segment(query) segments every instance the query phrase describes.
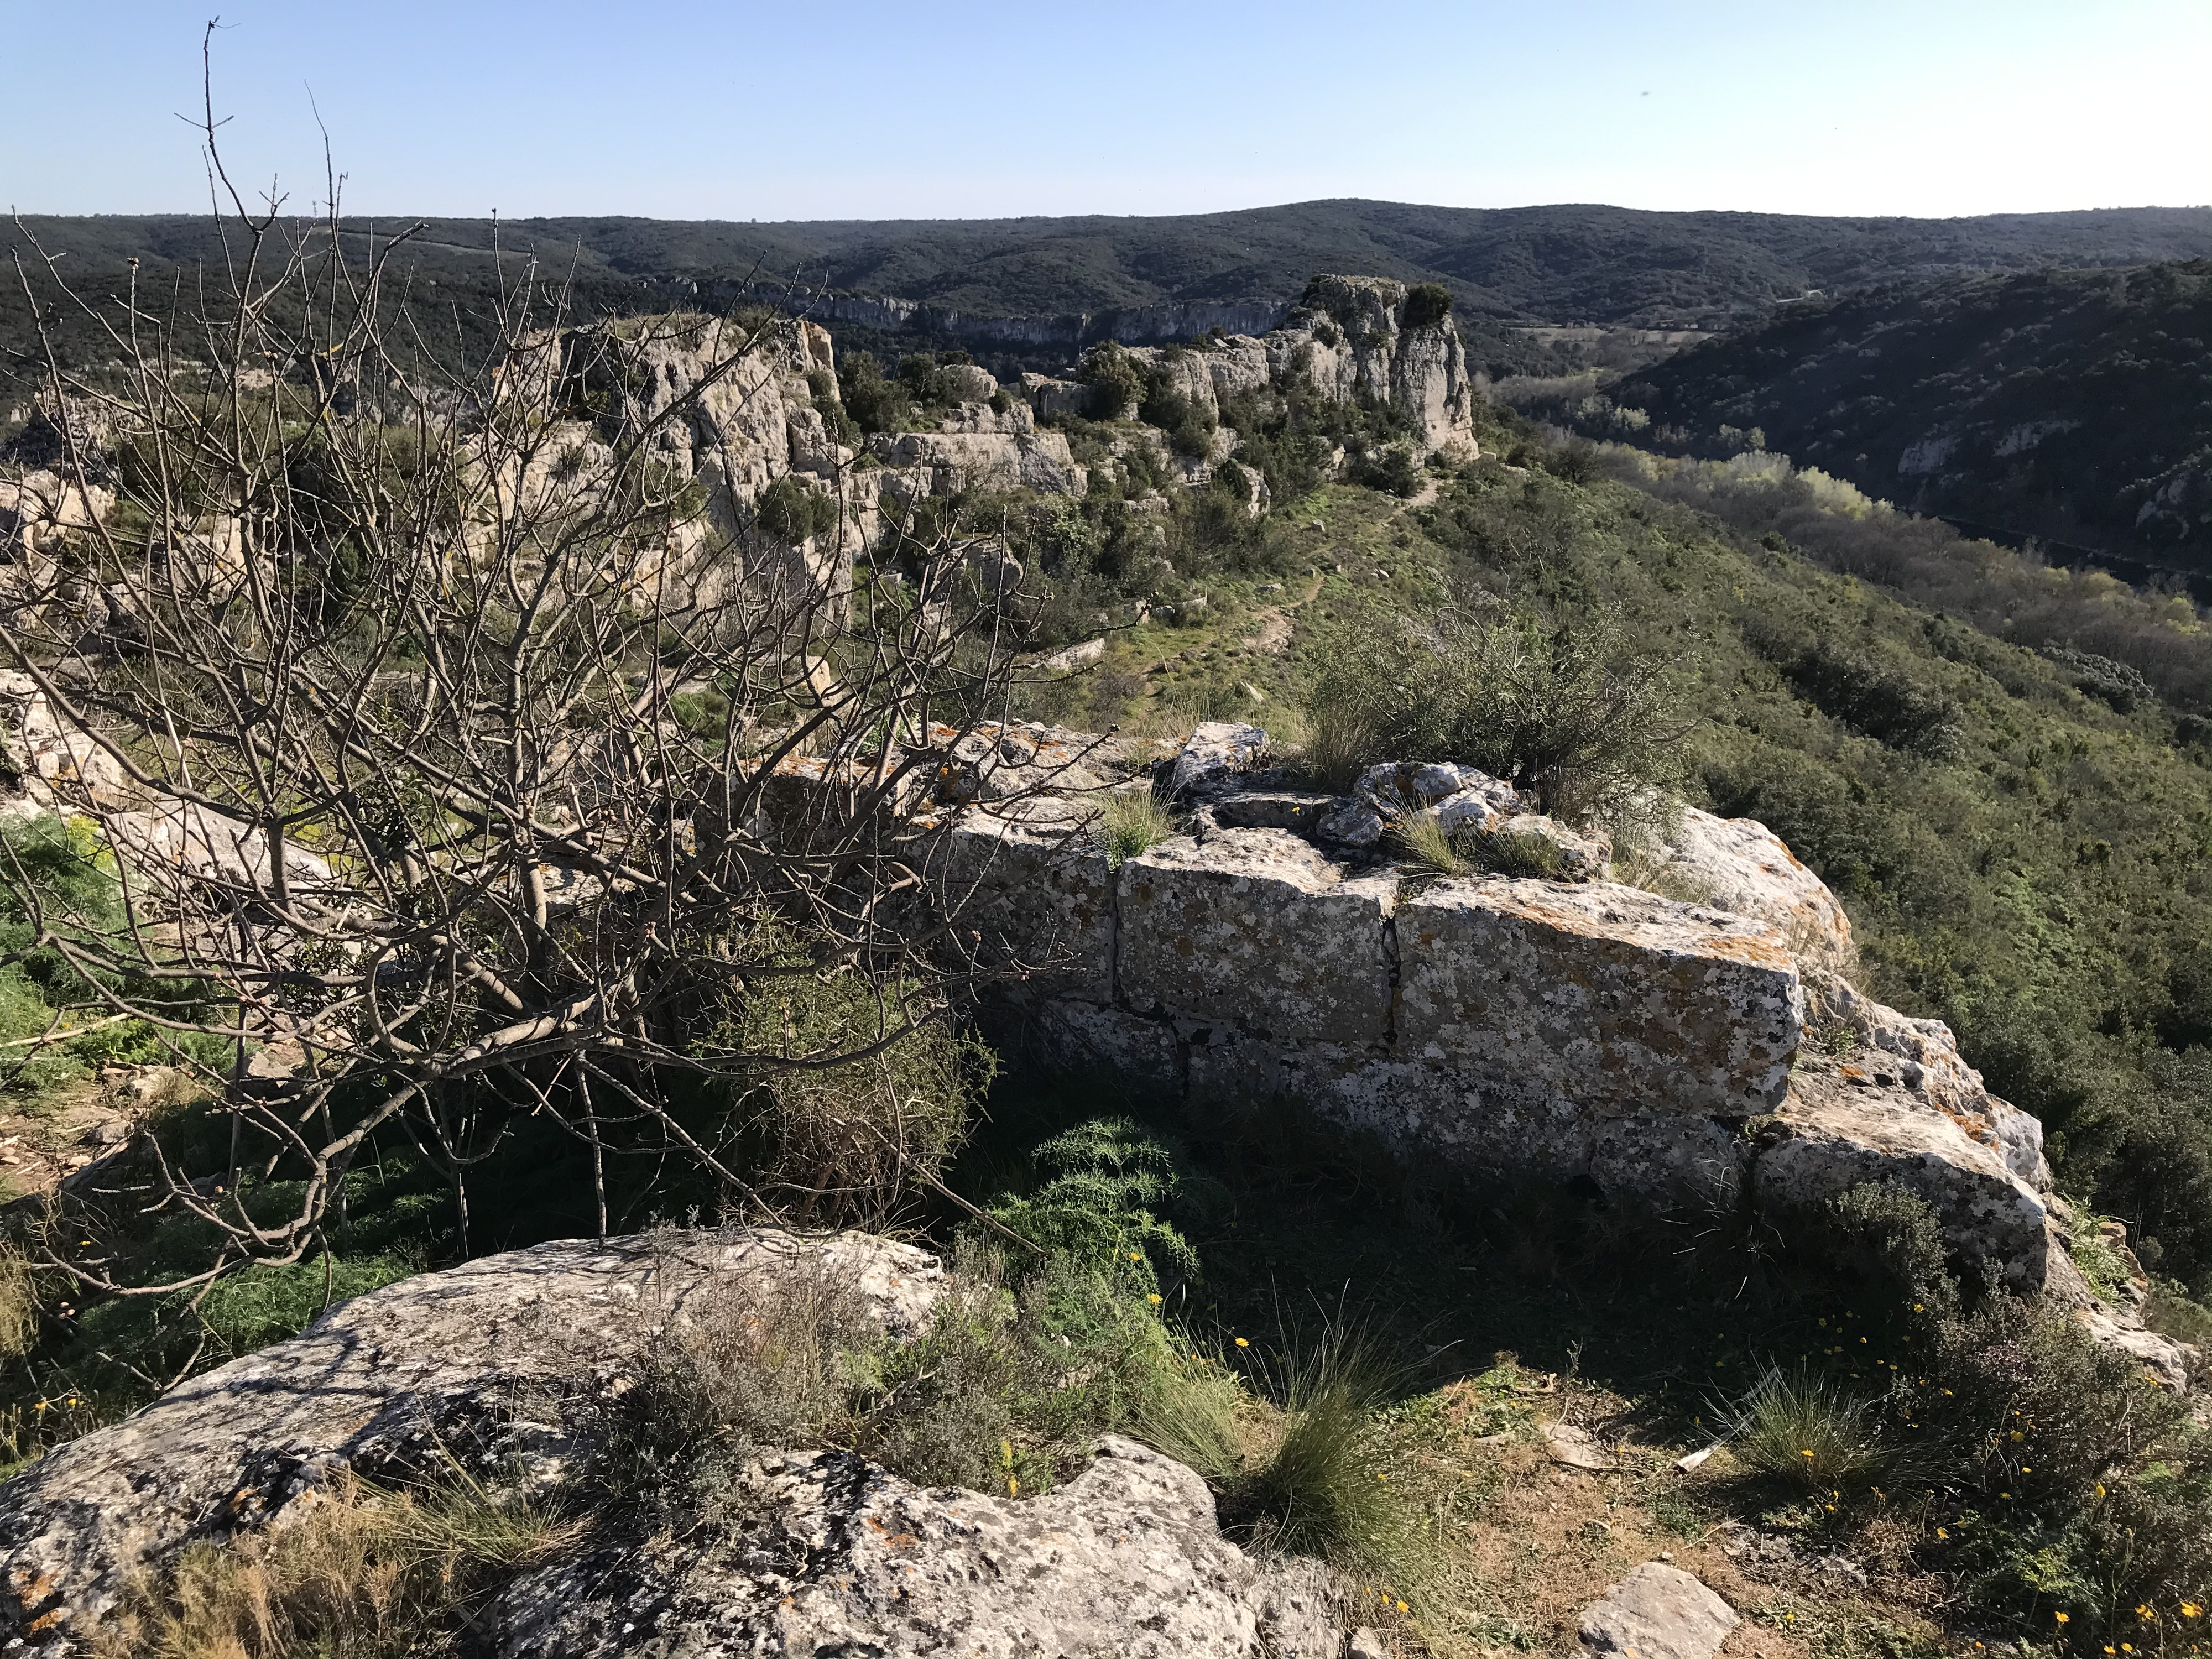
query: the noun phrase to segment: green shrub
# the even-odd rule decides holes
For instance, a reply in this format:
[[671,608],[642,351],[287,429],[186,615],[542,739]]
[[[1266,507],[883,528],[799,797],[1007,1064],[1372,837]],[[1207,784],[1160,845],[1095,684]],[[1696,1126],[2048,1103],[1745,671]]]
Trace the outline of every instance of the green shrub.
[[1571,623],[1547,622],[1528,611],[1492,606],[1482,612],[1448,608],[1429,625],[1373,629],[1334,641],[1308,692],[1308,709],[1317,727],[1325,718],[1350,731],[1370,732],[1378,757],[1450,761],[1472,765],[1533,793],[1544,811],[1570,821],[1586,820],[1673,778],[1679,769],[1684,726],[1674,715],[1678,693],[1656,657],[1635,647],[1621,614],[1608,608]]
[[1407,291],[1405,310],[1405,325],[1409,328],[1431,326],[1441,322],[1450,312],[1453,299],[1450,290],[1438,283],[1421,283],[1412,286]]
[[775,540],[793,544],[836,529],[841,514],[835,497],[808,488],[787,474],[771,482],[756,503],[756,525]]
[[[919,987],[904,981],[882,982],[848,970],[765,979],[744,998],[734,1038],[744,1052],[798,1062],[781,1066],[764,1061],[758,1083],[734,1103],[734,1116],[759,1142],[761,1189],[775,1193],[800,1218],[881,1224],[899,1210],[915,1184],[930,1185],[958,1148],[970,1125],[975,1098],[996,1068],[994,1058],[977,1037],[955,1028]],[[862,1052],[879,1043],[875,1053],[827,1067],[809,1063],[817,1054]]]
[[1163,1268],[1187,1279],[1197,1276],[1198,1260],[1175,1219],[1198,1220],[1211,1215],[1222,1201],[1218,1186],[1192,1166],[1180,1145],[1127,1116],[1089,1119],[1043,1142],[1030,1152],[1030,1161],[1044,1179],[1036,1191],[1000,1200],[991,1210],[995,1220],[1054,1255],[1096,1266],[1109,1263],[1152,1290]]
[[1135,364],[1118,343],[1108,339],[1085,350],[1077,365],[1077,380],[1092,388],[1091,415],[1095,420],[1108,421],[1121,419],[1142,401],[1146,391],[1144,379]]
[[900,381],[884,376],[875,356],[866,350],[842,354],[837,369],[844,408],[863,433],[880,433],[898,431],[912,416],[912,400]]

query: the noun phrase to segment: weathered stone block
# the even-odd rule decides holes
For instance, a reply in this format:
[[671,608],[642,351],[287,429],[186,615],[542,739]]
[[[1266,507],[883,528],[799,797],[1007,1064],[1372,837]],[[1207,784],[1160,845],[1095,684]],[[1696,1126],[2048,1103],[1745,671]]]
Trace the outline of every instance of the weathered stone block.
[[1112,1006],[1060,997],[1042,1002],[1027,1011],[1036,1025],[1035,1036],[1042,1050],[1064,1069],[1088,1079],[1123,1085],[1133,1093],[1181,1097],[1186,1089],[1182,1044],[1171,1022],[1139,1016]]
[[2033,1189],[2007,1168],[2002,1148],[1980,1144],[1954,1118],[1935,1110],[1902,1085],[1883,1087],[1840,1069],[1810,1072],[1800,1077],[1781,1109],[1776,1139],[1759,1152],[1751,1170],[1753,1200],[1764,1212],[1800,1219],[1856,1184],[1896,1181],[1924,1199],[1936,1211],[1952,1247],[1968,1259],[1995,1260],[2008,1280],[2020,1289],[2039,1288],[2045,1275],[2045,1205]]
[[1194,1113],[1274,1101],[1291,1102],[1332,1126],[1374,1136],[1402,1157],[1465,1172],[1570,1177],[1587,1172],[1590,1161],[1594,1119],[1569,1099],[1518,1086],[1506,1079],[1482,1084],[1434,1062],[1382,1058],[1368,1050],[1329,1043],[1281,1043],[1218,1029],[1191,1034],[1188,1044],[1189,1103]]
[[992,969],[1020,973],[1025,987],[1035,993],[1109,1003],[1114,1000],[1114,882],[1102,843],[1086,829],[1017,822],[971,808],[947,828],[929,876],[947,909],[956,913],[958,939]]
[[1607,883],[1578,886],[1488,878],[1447,880],[1401,905],[1397,926],[1401,988],[1397,1030],[1401,1051],[1461,1066],[1477,1077],[1512,1078],[1593,1106],[1650,1107],[1725,1115],[1764,1113],[1782,1099],[1803,1024],[1803,994],[1782,935],[1765,923],[1683,905]]
[[1276,829],[1226,830],[1203,842],[1179,836],[1127,861],[1120,872],[1120,990],[1130,1007],[1199,1018],[1291,1040],[1370,1044],[1387,1036],[1390,996],[1383,925],[1396,899],[1395,872],[1358,877],[1296,835]]

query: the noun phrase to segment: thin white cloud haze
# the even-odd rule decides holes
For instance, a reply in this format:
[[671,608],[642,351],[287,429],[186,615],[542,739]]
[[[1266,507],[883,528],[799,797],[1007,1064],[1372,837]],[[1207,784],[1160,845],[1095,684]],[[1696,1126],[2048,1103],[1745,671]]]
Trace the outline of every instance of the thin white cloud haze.
[[[323,195],[321,114],[354,211],[370,214],[613,214],[742,219],[1183,213],[1346,195],[1478,207],[1580,200],[1645,208],[1929,216],[2212,202],[2212,6],[2201,0],[2120,0],[2109,3],[1680,3],[1091,6],[668,4],[651,9],[388,0],[372,8],[238,0],[214,38],[215,97],[227,154],[241,179],[278,180],[301,206]],[[208,199],[195,134],[204,4],[7,0],[11,110],[0,140],[0,198],[24,212],[191,211]]]

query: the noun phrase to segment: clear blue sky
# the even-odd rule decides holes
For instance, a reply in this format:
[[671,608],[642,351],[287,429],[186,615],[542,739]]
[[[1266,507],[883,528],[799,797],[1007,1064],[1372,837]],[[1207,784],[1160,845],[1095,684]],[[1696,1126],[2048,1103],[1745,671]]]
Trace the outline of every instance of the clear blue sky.
[[[237,171],[310,204],[323,195],[319,107],[356,211],[511,216],[592,212],[742,219],[1186,212],[1347,195],[1481,207],[1579,200],[1650,208],[1929,215],[2212,202],[2212,0],[1521,0],[1458,3],[495,3],[493,0],[228,0],[215,50],[216,104]],[[207,199],[196,137],[175,115],[198,108],[200,33],[216,0],[0,0],[7,98],[0,119],[0,204],[40,212],[191,210]]]

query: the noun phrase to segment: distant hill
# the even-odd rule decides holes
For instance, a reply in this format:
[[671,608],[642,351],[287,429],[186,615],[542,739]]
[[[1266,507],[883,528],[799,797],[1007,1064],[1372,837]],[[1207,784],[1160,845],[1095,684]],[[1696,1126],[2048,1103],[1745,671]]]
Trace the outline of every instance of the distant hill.
[[2051,271],[1891,287],[1825,303],[1789,307],[1765,325],[1686,352],[1636,374],[1613,390],[1615,402],[1644,410],[1660,447],[1716,454],[1719,427],[1762,430],[1765,445],[1913,509],[2202,572],[2212,568],[2212,259],[2116,271]]
[[[732,298],[749,277],[799,281],[847,294],[900,296],[963,319],[1063,318],[1151,307],[1290,301],[1316,270],[1340,270],[1444,283],[1478,336],[1520,322],[1583,322],[1650,329],[1725,328],[1813,289],[1832,291],[1929,277],[2212,257],[2212,209],[2139,209],[1937,220],[1820,217],[1721,212],[1659,213],[1589,205],[1469,210],[1337,199],[1190,216],[744,223],[619,218],[533,219],[500,225],[498,246],[576,282],[578,303],[587,312]],[[113,285],[133,255],[149,261],[141,281],[220,256],[204,217],[31,217],[25,226],[84,283]],[[495,293],[490,221],[433,220],[404,257],[414,279],[466,309]],[[22,299],[0,283],[0,349],[21,353],[28,337]],[[0,240],[19,246],[23,238],[8,225]]]

